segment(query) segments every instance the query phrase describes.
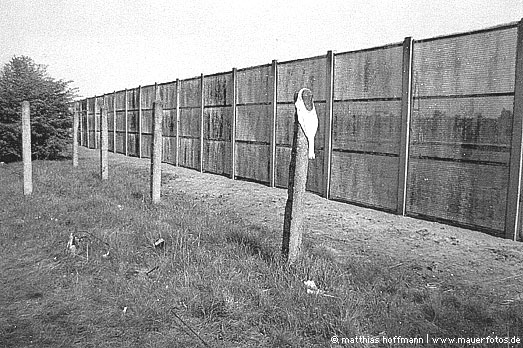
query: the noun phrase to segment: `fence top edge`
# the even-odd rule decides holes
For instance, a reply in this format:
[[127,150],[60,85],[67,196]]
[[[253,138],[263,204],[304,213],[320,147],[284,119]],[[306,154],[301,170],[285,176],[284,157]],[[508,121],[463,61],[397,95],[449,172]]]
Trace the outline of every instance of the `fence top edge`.
[[486,28],[473,30],[464,32],[460,32],[456,33],[441,35],[429,38],[414,40],[414,43],[421,43],[434,41],[443,39],[447,39],[456,37],[473,35],[485,33],[495,31],[500,31],[510,29],[517,28],[519,21],[515,21],[517,22],[512,22],[498,25]]
[[384,50],[403,46],[403,42],[397,42],[395,43],[394,43],[378,46],[361,49],[354,50],[341,52],[339,53],[334,53],[334,56],[359,53],[374,51],[380,50]]
[[273,63],[269,63],[267,64],[263,64],[247,67],[243,68],[239,68],[238,67],[237,72],[241,72],[244,71],[257,69],[262,68],[266,68],[271,66],[272,64]]
[[310,60],[323,59],[321,58],[326,59],[326,54],[322,54],[324,55],[319,55],[311,57],[301,58],[290,60],[278,62],[278,66],[294,63],[299,62]]
[[214,73],[210,74],[206,74],[205,73],[204,78],[211,77],[221,76],[232,75],[232,67],[231,70],[227,71]]

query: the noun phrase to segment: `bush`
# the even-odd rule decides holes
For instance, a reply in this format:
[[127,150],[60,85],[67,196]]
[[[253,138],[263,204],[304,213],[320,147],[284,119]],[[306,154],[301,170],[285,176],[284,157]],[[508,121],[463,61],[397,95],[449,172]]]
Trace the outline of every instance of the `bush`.
[[56,80],[50,77],[45,66],[35,63],[31,58],[24,56],[17,57],[15,56],[5,65],[0,73],[0,161],[9,162],[21,160],[21,103],[25,100],[30,101],[31,119],[31,129],[32,157],[36,159],[56,159],[67,157],[67,150],[70,145],[72,117],[69,105],[73,100],[76,90],[69,87],[70,81]]

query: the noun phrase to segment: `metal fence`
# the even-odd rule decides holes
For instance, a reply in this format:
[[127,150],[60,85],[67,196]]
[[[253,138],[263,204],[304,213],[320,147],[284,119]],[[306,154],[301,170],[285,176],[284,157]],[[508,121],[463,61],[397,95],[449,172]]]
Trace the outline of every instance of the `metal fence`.
[[110,150],[130,156],[150,157],[152,137],[152,107],[157,92],[164,104],[163,139],[165,162],[202,171],[260,182],[271,186],[286,187],[294,118],[293,94],[301,87],[312,89],[320,125],[315,140],[316,159],[309,162],[308,190],[329,198],[398,213],[460,225],[513,239],[520,239],[521,160],[523,104],[523,25],[519,22],[476,31],[422,40],[407,38],[401,43],[363,50],[340,53],[284,62],[279,62],[166,83],[138,87],[78,101],[77,108],[81,116],[79,143],[90,148],[98,148],[100,107],[104,102],[108,109]]

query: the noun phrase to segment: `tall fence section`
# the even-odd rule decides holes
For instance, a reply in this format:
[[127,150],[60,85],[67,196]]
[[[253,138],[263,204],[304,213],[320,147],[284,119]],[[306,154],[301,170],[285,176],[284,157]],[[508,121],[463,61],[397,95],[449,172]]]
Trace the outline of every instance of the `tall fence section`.
[[287,186],[294,117],[293,94],[303,86],[312,90],[319,121],[315,144],[316,159],[309,162],[308,190],[329,198],[406,215],[456,224],[512,239],[521,239],[521,165],[523,101],[523,21],[488,29],[422,40],[407,38],[401,43],[363,50],[340,53],[329,52],[322,56],[263,65],[154,85],[138,87],[78,101],[77,109],[81,115],[79,143],[92,149],[99,147],[100,107],[104,102],[108,109],[109,150],[130,156],[147,157],[151,155],[153,101],[157,92],[164,104],[163,139],[163,161],[196,170],[250,180],[278,187]]

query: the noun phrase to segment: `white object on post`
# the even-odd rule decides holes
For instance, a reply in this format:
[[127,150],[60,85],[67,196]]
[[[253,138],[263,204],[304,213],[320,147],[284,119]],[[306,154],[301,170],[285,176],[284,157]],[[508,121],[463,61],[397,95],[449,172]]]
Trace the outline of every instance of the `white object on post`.
[[309,159],[315,159],[314,146],[314,138],[318,128],[318,120],[317,115],[313,101],[312,96],[312,92],[307,88],[301,88],[295,96],[295,105],[297,113],[298,120],[303,131],[308,141],[308,154]]

